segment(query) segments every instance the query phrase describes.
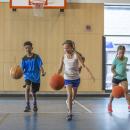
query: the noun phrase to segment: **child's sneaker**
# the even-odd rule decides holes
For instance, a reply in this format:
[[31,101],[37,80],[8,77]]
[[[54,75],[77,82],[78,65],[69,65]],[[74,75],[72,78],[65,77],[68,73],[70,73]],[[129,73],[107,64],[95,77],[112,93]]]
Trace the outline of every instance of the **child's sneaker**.
[[66,104],[68,107],[68,100],[66,100]]
[[38,110],[37,106],[35,105],[34,104],[33,111],[35,112],[39,111]]
[[75,103],[75,100],[72,100],[72,105],[76,104]]
[[66,120],[71,121],[72,119],[72,114],[68,114],[66,118]]
[[130,112],[130,104],[128,107],[128,111]]
[[113,112],[112,107],[112,105],[110,103],[108,106],[108,112]]
[[24,112],[30,112],[31,110],[32,109],[28,106],[26,106]]
[[[72,105],[76,104],[75,103],[75,100],[72,100]],[[66,103],[68,106],[68,101],[66,99]]]

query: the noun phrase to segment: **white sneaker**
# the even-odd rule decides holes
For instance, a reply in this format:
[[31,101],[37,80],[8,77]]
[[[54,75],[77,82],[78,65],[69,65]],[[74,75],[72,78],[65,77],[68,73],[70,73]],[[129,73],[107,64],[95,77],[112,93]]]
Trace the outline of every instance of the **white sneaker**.
[[[72,103],[73,106],[75,104],[75,100],[73,100]],[[68,101],[66,99],[66,103],[68,106]]]
[[72,102],[73,106],[75,104],[75,100],[73,100]]
[[66,105],[68,105],[68,101],[66,99]]

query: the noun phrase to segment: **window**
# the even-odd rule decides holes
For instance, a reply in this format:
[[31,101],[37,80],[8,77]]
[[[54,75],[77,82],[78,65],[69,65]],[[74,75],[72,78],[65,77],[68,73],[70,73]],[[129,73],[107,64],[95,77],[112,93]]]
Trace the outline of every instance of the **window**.
[[[104,44],[104,52],[103,52],[105,56],[104,62],[104,66],[105,74],[104,72],[105,81],[104,86],[105,84],[105,90],[111,90],[112,86],[111,82],[112,80],[111,65],[113,60],[116,55],[116,52],[118,45],[122,45],[122,44],[126,47],[126,51],[125,56],[129,57],[128,58],[128,65],[127,67],[129,70],[127,73],[128,81],[130,76],[130,22],[130,6],[112,6],[108,5],[104,7],[104,39],[105,37]],[[129,82],[129,90],[130,88],[130,80]]]
[[105,6],[104,9],[104,35],[130,35],[130,5],[128,6]]

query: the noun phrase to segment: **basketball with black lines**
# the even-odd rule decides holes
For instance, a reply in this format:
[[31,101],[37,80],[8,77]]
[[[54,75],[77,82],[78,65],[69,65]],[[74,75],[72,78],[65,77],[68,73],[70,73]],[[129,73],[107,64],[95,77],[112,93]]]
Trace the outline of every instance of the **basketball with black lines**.
[[18,65],[14,65],[16,66],[12,66],[10,69],[10,76],[14,79],[19,79],[23,76],[23,72],[20,66]]

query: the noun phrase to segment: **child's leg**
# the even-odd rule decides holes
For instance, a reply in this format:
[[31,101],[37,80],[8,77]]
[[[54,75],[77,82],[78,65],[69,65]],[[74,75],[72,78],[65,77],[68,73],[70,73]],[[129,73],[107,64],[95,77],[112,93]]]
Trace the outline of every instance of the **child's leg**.
[[33,102],[34,108],[33,106],[33,111],[36,112],[38,111],[37,103],[37,99],[36,92],[32,92]]
[[124,95],[126,99],[129,106],[130,106],[130,95],[128,93],[128,81],[122,81],[121,83],[121,87],[122,85],[124,89]]
[[26,105],[24,112],[30,112],[31,108],[30,107],[30,99],[29,101],[30,95],[30,85],[26,85],[25,91],[25,95]]
[[110,97],[110,98],[108,106],[108,112],[113,112],[112,107],[112,102],[114,98],[113,97],[111,92]]
[[33,111],[36,112],[38,111],[37,104],[37,97],[36,92],[38,92],[40,87],[40,83],[36,83],[32,82],[32,91],[31,89],[32,93],[33,102],[34,108],[33,106]]
[[33,101],[33,105],[36,106],[37,106],[37,97],[35,92],[32,92]]
[[112,105],[112,102],[114,98],[112,95],[112,93],[110,93],[110,97],[109,104]]
[[76,99],[78,88],[80,83],[80,79],[78,79],[74,81],[73,84],[73,95],[72,99],[74,102],[75,97]]
[[[112,108],[112,104],[114,97],[113,98],[112,93],[110,93],[110,99],[108,105],[108,112],[113,112]],[[112,88],[115,86],[119,85],[118,84],[112,83]]]
[[77,93],[78,87],[73,87],[73,94],[72,101],[74,101],[76,97]]
[[26,85],[25,92],[25,98],[27,106],[31,107],[30,106],[30,98],[29,100],[30,96],[30,85]]
[[67,96],[67,102],[68,114],[72,114],[72,87],[70,86],[66,86]]

